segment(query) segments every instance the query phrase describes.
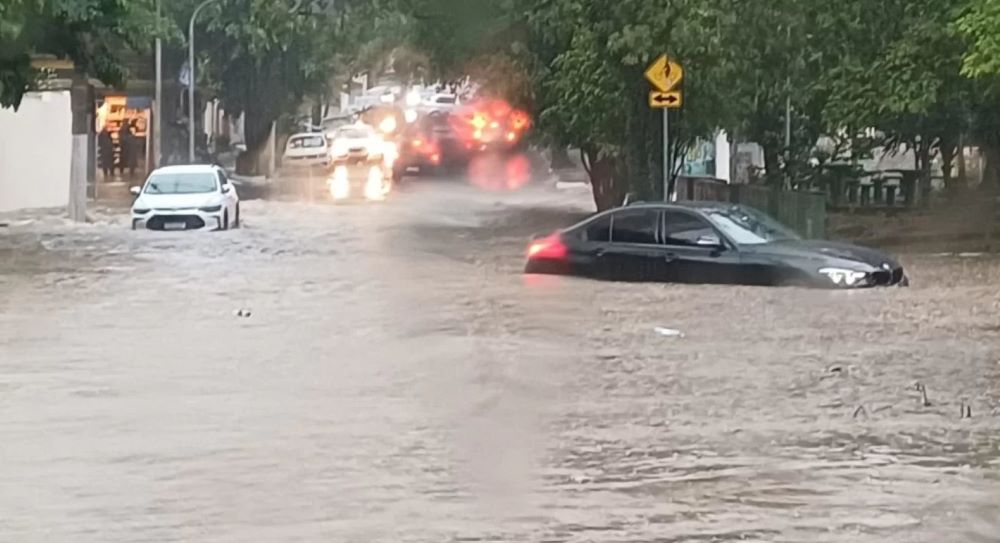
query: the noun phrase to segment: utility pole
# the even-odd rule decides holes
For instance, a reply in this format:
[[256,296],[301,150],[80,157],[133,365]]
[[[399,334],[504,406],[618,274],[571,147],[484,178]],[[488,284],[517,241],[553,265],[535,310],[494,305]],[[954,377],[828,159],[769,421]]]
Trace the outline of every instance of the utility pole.
[[157,34],[155,41],[155,91],[153,115],[153,167],[159,167],[161,162],[162,141],[162,101],[163,97],[162,88],[162,41],[160,37],[160,33],[162,29],[160,25],[161,11],[161,0],[156,0]]
[[671,197],[670,190],[670,182],[672,175],[672,166],[669,121],[669,109],[663,109],[662,114],[664,141],[663,164],[663,185],[664,201],[670,201]]

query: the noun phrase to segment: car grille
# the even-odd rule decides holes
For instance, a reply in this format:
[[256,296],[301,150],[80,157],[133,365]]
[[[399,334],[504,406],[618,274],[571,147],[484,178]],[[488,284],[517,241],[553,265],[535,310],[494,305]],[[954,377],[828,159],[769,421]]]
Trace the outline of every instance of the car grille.
[[180,222],[185,222],[185,229],[199,229],[205,227],[205,223],[198,215],[172,215],[168,216],[155,216],[149,219],[146,223],[147,228],[155,230],[162,230],[167,222],[173,223]]

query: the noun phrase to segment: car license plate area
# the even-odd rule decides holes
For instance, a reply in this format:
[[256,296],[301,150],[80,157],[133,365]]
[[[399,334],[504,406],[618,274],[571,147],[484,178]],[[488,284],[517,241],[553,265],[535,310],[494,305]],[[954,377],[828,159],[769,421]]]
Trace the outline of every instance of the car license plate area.
[[188,227],[186,221],[180,221],[182,222],[174,221],[166,221],[163,225],[164,230],[184,230]]

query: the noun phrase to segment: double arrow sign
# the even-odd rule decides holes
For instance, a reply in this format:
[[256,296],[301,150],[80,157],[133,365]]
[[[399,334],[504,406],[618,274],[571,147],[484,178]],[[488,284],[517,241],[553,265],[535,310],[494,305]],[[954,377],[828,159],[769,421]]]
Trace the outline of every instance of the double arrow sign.
[[683,93],[679,90],[675,90],[683,79],[683,68],[663,54],[645,71],[645,78],[656,88],[649,93],[649,107],[657,109],[666,109],[681,108],[683,101]]

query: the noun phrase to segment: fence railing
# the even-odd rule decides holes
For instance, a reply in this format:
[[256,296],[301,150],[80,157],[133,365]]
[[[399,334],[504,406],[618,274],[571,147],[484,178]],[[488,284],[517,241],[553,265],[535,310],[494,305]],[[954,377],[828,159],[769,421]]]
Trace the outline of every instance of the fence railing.
[[826,195],[818,192],[781,190],[759,185],[731,184],[708,178],[681,177],[677,179],[676,192],[678,200],[710,201],[727,202],[749,206],[770,215],[808,239],[822,239],[826,237],[827,208]]

